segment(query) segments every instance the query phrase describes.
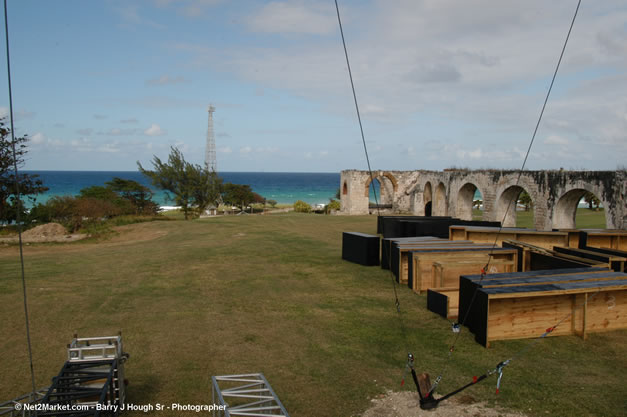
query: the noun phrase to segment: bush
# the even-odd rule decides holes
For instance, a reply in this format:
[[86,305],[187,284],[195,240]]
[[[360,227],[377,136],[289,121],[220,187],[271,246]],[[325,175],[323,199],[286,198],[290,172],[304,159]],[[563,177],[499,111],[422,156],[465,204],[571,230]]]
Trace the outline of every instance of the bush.
[[267,202],[271,207],[275,207],[277,203],[277,201],[270,199],[271,200],[267,200]]
[[297,212],[310,213],[312,210],[312,206],[307,203],[303,201],[299,200],[294,203],[294,211]]
[[340,201],[335,200],[331,200],[327,206],[325,211],[328,213],[329,212],[332,210],[338,210],[338,212],[341,208]]

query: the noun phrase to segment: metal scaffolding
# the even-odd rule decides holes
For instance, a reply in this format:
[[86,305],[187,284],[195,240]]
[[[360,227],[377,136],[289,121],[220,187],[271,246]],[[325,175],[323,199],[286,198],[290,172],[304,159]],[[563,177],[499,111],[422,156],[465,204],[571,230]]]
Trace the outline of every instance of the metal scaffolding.
[[68,358],[57,376],[53,378],[51,386],[0,404],[0,416],[5,417],[38,417],[51,416],[84,417],[91,416],[96,417],[117,416],[124,406],[125,398],[124,363],[129,356],[123,350],[121,336],[86,338],[75,337],[68,346]]
[[212,393],[213,403],[226,406],[225,410],[214,410],[212,415],[221,417],[242,416],[267,417],[290,417],[279,399],[266,379],[261,373],[254,373],[252,374],[214,376],[212,378]]

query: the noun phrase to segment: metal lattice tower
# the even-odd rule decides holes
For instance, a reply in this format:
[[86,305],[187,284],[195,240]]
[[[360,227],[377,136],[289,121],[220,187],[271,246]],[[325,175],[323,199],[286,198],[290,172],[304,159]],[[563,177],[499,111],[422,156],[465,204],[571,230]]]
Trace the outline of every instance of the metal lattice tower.
[[208,125],[206,146],[205,155],[205,165],[208,170],[217,172],[217,165],[216,154],[215,139],[213,125],[213,114],[215,111],[215,107],[209,104],[208,111]]

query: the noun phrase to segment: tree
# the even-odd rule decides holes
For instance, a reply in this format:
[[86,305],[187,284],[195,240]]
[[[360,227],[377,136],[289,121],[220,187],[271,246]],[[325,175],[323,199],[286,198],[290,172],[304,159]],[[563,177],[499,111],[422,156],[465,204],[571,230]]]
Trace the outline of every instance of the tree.
[[255,201],[255,194],[249,185],[245,185],[229,183],[225,183],[223,187],[222,194],[223,202],[229,205],[240,207],[242,211],[251,203]]
[[[598,211],[600,203],[600,201],[594,194],[590,192],[585,192],[587,193],[583,196],[584,200],[588,205],[589,209]],[[593,208],[593,203],[596,208],[594,209]]]
[[269,199],[271,200],[267,200],[267,203],[271,205],[271,207],[275,207],[277,203],[277,201],[275,200]]
[[518,198],[518,203],[522,204],[525,208],[525,211],[529,211],[530,207],[534,205],[530,196],[527,192],[523,190],[520,194]]
[[135,181],[114,177],[112,181],[106,182],[107,188],[117,193],[121,197],[129,201],[135,209],[136,214],[156,214],[158,209],[158,205],[152,201],[153,194],[150,189]]
[[211,171],[196,164],[192,164],[186,161],[181,151],[172,146],[167,162],[161,161],[157,156],[153,156],[153,170],[144,169],[141,164],[137,162],[139,171],[151,179],[153,185],[166,191],[167,198],[181,208],[186,219],[200,215],[211,204],[215,204],[219,196],[221,180],[215,171]]
[[[19,191],[21,196],[25,196],[34,203],[37,194],[42,193],[48,190],[43,184],[37,175],[19,173],[16,178],[14,168],[16,164],[18,168],[23,167],[24,161],[24,156],[27,152],[26,145],[28,138],[24,137],[15,138],[14,143],[11,138],[11,132],[9,128],[5,126],[4,120],[0,119],[0,222],[10,222],[17,219],[18,210],[25,215],[25,207],[23,201],[18,201],[16,191],[16,182],[19,186]],[[15,146],[15,156],[13,153],[13,146]]]

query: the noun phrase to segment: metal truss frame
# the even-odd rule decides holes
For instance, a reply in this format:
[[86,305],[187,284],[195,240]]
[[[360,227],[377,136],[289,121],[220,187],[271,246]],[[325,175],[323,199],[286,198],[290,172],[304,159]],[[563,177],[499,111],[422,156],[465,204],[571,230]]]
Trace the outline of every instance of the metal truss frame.
[[243,416],[264,417],[289,417],[288,413],[268,382],[262,373],[258,373],[248,374],[232,375],[212,376],[212,395],[213,403],[226,406],[226,410],[213,410],[213,416],[216,416],[217,411],[219,417]]

